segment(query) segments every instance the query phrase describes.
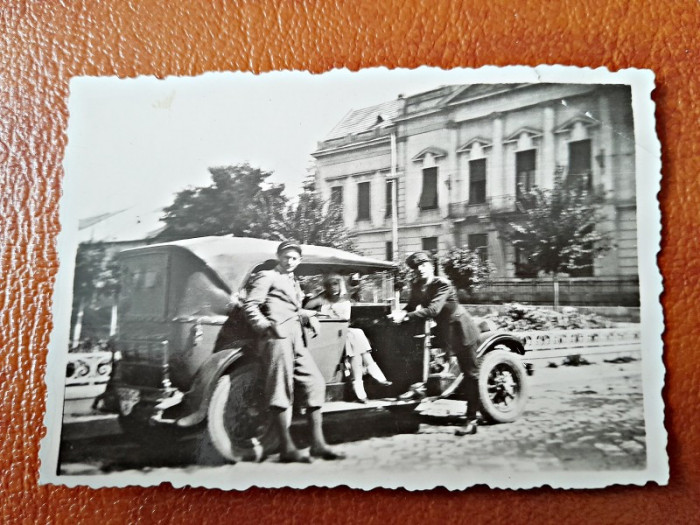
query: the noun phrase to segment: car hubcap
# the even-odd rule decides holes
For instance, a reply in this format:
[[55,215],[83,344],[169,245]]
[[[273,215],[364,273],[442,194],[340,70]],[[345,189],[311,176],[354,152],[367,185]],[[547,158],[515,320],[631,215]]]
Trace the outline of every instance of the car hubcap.
[[515,375],[509,366],[501,364],[493,368],[489,375],[488,382],[488,393],[494,407],[503,412],[507,412],[513,410],[519,394],[519,385]]

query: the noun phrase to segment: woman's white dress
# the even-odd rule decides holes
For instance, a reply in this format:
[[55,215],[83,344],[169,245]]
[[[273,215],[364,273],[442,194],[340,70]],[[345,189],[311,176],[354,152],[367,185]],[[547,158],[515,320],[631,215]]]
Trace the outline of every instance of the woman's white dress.
[[[364,353],[371,350],[371,346],[367,338],[362,329],[356,328],[348,328],[345,348],[346,354],[350,357]],[[337,302],[331,302],[323,297],[320,313],[326,315],[331,318],[344,319],[349,320],[351,313],[351,304],[349,300],[341,300]]]

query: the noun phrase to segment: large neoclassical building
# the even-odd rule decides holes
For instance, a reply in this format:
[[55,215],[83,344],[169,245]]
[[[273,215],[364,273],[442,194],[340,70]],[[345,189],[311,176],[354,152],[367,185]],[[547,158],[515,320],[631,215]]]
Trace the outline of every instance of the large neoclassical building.
[[[349,112],[319,144],[313,155],[316,160],[316,185],[326,199],[343,205],[345,225],[356,234],[357,247],[367,255],[390,259],[421,249],[440,253],[454,246],[468,245],[479,250],[496,265],[496,277],[502,281],[531,277],[520,263],[518,250],[499,236],[498,221],[516,221],[523,191],[535,185],[551,188],[556,170],[568,177],[580,177],[589,187],[604,190],[606,197],[603,213],[606,220],[597,227],[611,233],[614,248],[595,261],[592,269],[573,277],[590,282],[623,283],[633,294],[637,272],[635,173],[635,143],[630,88],[620,85],[559,84],[480,84],[447,86]],[[398,236],[392,235],[393,203],[396,203]]]

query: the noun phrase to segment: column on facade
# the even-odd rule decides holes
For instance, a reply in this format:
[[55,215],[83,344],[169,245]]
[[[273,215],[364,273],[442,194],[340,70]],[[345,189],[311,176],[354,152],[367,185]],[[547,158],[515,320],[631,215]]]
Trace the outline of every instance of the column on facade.
[[405,216],[405,220],[406,224],[416,223],[419,214],[418,203],[422,186],[422,164],[411,160],[408,155],[408,146],[406,142],[399,142],[403,155],[404,163],[405,168],[403,172],[403,193]]
[[352,177],[348,176],[342,180],[343,192],[343,209],[344,221],[346,228],[353,230],[355,227],[357,216],[357,192],[355,186],[355,182]]
[[371,179],[370,186],[370,195],[371,223],[373,227],[378,228],[384,225],[386,213],[386,180],[382,172],[376,171]]
[[538,174],[537,181],[538,185],[545,188],[549,188],[553,187],[554,174],[556,169],[556,161],[555,138],[554,134],[555,120],[554,108],[551,106],[545,106],[543,113],[542,161],[542,166],[537,169]]
[[451,169],[452,171],[450,191],[450,203],[460,202],[462,200],[461,195],[463,192],[462,188],[464,184],[464,176],[460,169],[460,154],[457,152],[460,146],[459,135],[459,127],[457,123],[452,122],[449,128],[450,132],[450,150],[448,154],[451,161]]
[[438,169],[437,191],[438,197],[438,205],[441,217],[446,217],[448,214],[450,195],[449,184],[450,186],[450,174],[452,166],[449,158],[443,157],[435,157],[434,164]]
[[[598,227],[601,232],[605,232],[613,237],[615,245],[620,246],[620,229],[618,225],[617,209],[615,205],[615,175],[612,164],[614,143],[613,125],[608,96],[602,94],[598,100],[598,108],[600,124],[598,141],[599,151],[594,151],[593,156],[600,174],[599,180],[594,180],[595,185],[601,184],[605,195],[605,204],[603,208],[603,215],[605,219]],[[602,258],[595,263],[595,275],[616,275],[620,274],[619,251],[613,249],[605,253]]]
[[320,176],[320,172],[317,168],[315,175],[314,180],[316,192],[319,194],[324,201],[329,202],[330,200],[330,190],[329,186],[324,178]]
[[492,144],[490,160],[490,166],[487,164],[487,197],[492,198],[492,202],[497,206],[502,206],[504,191],[504,174],[503,151],[503,119],[502,114],[498,113],[494,115],[492,130]]
[[501,237],[499,231],[495,226],[495,224],[491,223],[488,228],[488,251],[489,257],[496,269],[495,276],[498,277],[507,277],[509,269],[509,260],[508,253],[511,248],[508,242]]
[[613,159],[612,152],[614,144],[613,128],[613,124],[611,116],[609,100],[606,95],[601,95],[598,100],[599,108],[599,116],[601,124],[600,131],[600,139],[599,143],[600,151],[594,152],[594,156],[599,164],[599,168],[601,175],[601,180],[596,182],[602,183],[606,192],[615,192],[615,174],[613,171]]

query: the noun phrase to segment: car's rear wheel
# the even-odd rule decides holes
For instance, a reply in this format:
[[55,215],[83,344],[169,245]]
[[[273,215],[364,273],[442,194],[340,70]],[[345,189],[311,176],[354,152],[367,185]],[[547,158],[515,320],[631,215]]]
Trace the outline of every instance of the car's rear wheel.
[[272,428],[270,414],[264,400],[262,381],[260,379],[262,366],[257,362],[250,362],[236,368],[219,379],[208,408],[208,431],[213,445],[224,458],[230,461],[261,461],[267,455],[274,452],[279,444]]
[[480,363],[479,380],[479,391],[482,417],[488,422],[495,423],[504,423],[511,422],[518,418],[524,411],[528,396],[528,387],[526,379],[526,370],[519,356],[511,352],[500,350],[494,350],[483,357]]

